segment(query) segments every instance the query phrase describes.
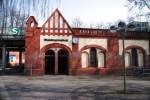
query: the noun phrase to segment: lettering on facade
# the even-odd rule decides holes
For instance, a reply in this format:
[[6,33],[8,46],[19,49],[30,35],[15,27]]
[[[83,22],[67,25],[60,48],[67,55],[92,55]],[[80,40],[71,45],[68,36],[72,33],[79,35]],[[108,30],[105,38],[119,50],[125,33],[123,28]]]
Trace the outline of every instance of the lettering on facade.
[[44,41],[57,41],[68,42],[68,39],[44,39]]

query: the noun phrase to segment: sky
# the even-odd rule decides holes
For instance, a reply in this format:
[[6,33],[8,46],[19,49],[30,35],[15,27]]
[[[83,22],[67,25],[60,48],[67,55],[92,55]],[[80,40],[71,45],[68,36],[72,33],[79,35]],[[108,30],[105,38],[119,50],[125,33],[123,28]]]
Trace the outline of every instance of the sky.
[[[113,23],[119,21],[117,20],[121,20],[126,21],[127,19],[127,8],[125,7],[126,3],[126,0],[57,0],[57,3],[53,5],[52,10],[51,8],[51,12],[48,17],[47,15],[48,18],[54,9],[58,8],[67,21],[71,24],[73,20],[74,19],[78,17],[83,23],[88,24],[104,23]],[[41,24],[40,22],[39,24]]]

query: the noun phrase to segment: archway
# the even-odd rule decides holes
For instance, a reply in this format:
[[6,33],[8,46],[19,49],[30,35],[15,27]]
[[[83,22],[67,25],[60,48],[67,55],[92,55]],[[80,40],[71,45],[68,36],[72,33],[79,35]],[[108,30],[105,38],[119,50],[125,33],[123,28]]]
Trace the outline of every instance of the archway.
[[55,74],[55,52],[52,50],[48,50],[45,54],[45,74]]
[[64,75],[68,75],[69,63],[69,52],[66,50],[64,49],[62,49],[58,51],[58,74]]

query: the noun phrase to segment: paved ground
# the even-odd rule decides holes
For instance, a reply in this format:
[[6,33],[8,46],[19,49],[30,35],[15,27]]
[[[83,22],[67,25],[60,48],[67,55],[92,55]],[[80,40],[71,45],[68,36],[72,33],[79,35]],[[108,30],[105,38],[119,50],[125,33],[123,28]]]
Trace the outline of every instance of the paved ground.
[[123,77],[119,76],[90,76],[40,76],[36,77],[18,76],[0,76],[0,100],[150,100],[150,77],[146,78],[142,78],[128,77],[127,80],[127,93],[125,94],[122,93],[123,85]]

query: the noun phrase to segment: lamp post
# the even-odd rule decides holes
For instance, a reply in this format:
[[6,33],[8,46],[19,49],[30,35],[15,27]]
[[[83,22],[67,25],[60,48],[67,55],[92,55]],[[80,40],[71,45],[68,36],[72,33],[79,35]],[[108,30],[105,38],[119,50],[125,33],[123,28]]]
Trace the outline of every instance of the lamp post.
[[125,22],[120,21],[118,24],[118,32],[119,32],[122,39],[122,47],[123,51],[122,55],[123,59],[123,68],[124,72],[123,70],[124,74],[124,76],[123,74],[124,78],[124,85],[123,92],[126,93],[126,74],[125,61],[125,42],[124,44],[126,30],[127,29],[126,26]]

